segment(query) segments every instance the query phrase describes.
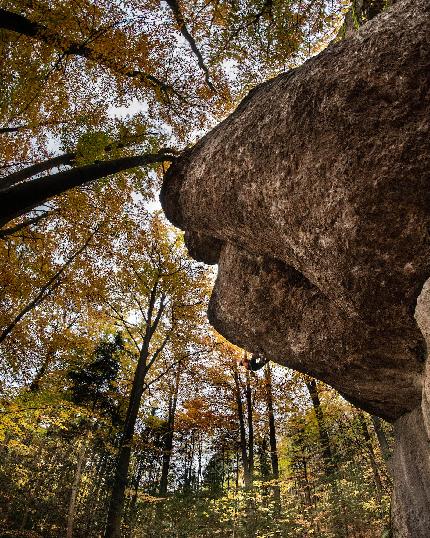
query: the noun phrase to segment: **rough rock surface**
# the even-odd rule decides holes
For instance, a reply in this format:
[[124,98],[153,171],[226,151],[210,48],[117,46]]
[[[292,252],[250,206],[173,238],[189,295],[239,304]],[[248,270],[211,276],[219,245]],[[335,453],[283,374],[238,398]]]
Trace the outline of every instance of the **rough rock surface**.
[[[426,371],[424,379],[421,406],[406,414],[396,421],[395,426],[396,441],[394,453],[391,463],[395,484],[392,502],[392,509],[393,533],[396,538],[428,538],[430,534],[430,374],[430,361],[427,360]],[[428,346],[430,346],[430,278],[426,283],[417,301],[417,306],[415,314],[418,324],[422,331]]]
[[[162,191],[162,203],[169,220],[187,231],[192,253],[205,262],[215,263],[223,242],[229,253],[221,255],[216,295],[211,311],[214,325],[252,351],[256,342],[240,328],[243,313],[235,312],[236,304],[228,306],[229,296],[236,293],[222,273],[241,271],[241,282],[250,289],[265,285],[244,267],[235,267],[229,243],[247,251],[250,257],[264,257],[296,271],[313,291],[286,299],[289,309],[298,315],[285,318],[284,303],[278,313],[274,305],[265,309],[273,322],[277,318],[288,324],[275,335],[259,330],[257,320],[248,320],[260,334],[259,340],[270,358],[324,378],[352,400],[392,420],[420,403],[425,344],[413,316],[418,294],[430,272],[429,208],[430,204],[430,3],[426,0],[410,0],[401,2],[363,27],[357,34],[328,49],[299,68],[282,75],[254,89],[235,112],[170,167]],[[309,307],[314,311],[315,321],[303,322]]]
[[[167,217],[185,231],[191,254],[202,262],[219,264],[219,272],[210,306],[210,321],[226,337],[251,351],[329,382],[351,401],[376,414],[393,421],[401,417],[396,426],[398,441],[394,462],[405,471],[398,481],[400,485],[424,472],[424,489],[430,493],[430,469],[422,425],[430,424],[426,413],[430,400],[430,377],[425,384],[426,342],[414,316],[417,298],[430,274],[430,2],[426,0],[401,0],[344,41],[333,45],[298,68],[257,87],[246,97],[235,112],[174,163],[165,177],[161,198]],[[394,505],[400,536],[429,536],[430,494],[422,502],[428,513],[424,516],[421,504],[409,511],[412,501],[397,488]],[[427,459],[422,467],[412,464],[419,454]],[[429,398],[421,413],[422,390]]]

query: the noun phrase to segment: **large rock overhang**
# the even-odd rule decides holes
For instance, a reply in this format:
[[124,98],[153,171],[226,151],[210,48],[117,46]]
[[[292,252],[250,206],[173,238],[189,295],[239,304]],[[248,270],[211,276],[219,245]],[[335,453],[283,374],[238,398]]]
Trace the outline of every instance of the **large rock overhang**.
[[425,342],[414,318],[416,300],[430,272],[430,3],[426,0],[403,0],[361,28],[356,34],[330,47],[298,68],[256,87],[229,117],[186,152],[167,170],[160,198],[167,217],[185,232],[191,254],[198,260],[219,264],[219,273],[211,301],[209,315],[214,326],[229,339],[251,351],[259,351],[271,359],[328,382],[354,403],[391,421],[417,406],[421,400],[422,374],[426,353]]

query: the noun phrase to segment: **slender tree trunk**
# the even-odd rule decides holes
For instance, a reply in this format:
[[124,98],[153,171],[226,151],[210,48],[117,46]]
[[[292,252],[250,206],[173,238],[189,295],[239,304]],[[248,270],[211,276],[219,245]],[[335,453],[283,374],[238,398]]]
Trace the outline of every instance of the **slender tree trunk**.
[[271,475],[270,468],[268,460],[268,451],[267,440],[265,435],[260,442],[258,452],[260,469],[261,485],[261,493],[263,506],[267,507],[268,503],[268,487],[265,483],[270,479]]
[[134,488],[133,486],[134,491],[128,507],[128,525],[129,529],[128,534],[130,538],[132,537],[134,523],[135,519],[134,515],[137,502],[140,483],[144,470],[144,466],[140,463],[138,463],[137,468],[137,472],[134,481]]
[[247,413],[248,435],[248,464],[249,472],[250,486],[252,487],[253,482],[254,464],[254,440],[253,417],[253,413],[252,390],[250,380],[250,373],[247,369],[246,374],[246,395]]
[[195,441],[194,430],[191,435],[191,439],[190,442],[187,442],[185,450],[184,474],[184,478],[183,491],[185,494],[189,494],[191,490],[193,460],[194,458]]
[[[230,484],[231,468],[230,470],[231,459],[228,453],[227,454],[227,491],[231,490],[230,489]],[[223,445],[223,458],[225,458],[225,449]]]
[[166,496],[167,492],[168,484],[168,476],[170,465],[171,455],[173,447],[173,432],[174,434],[173,425],[173,405],[174,407],[172,395],[169,399],[168,415],[167,430],[164,435],[163,444],[162,467],[159,488],[159,496]]
[[[334,527],[342,538],[348,536],[348,531],[345,516],[346,509],[344,500],[335,478],[338,470],[333,455],[329,437],[325,422],[324,416],[319,397],[317,383],[315,379],[305,382],[310,395],[316,416],[323,458],[324,462],[325,474],[332,487],[332,492],[335,496],[332,500],[333,508],[335,512],[334,523]],[[336,512],[340,506],[341,514]]]
[[249,488],[251,484],[249,470],[246,437],[244,417],[242,400],[241,395],[241,391],[240,380],[237,365],[235,365],[234,371],[235,393],[237,414],[239,423],[240,443],[240,448],[242,460],[242,464],[244,473],[244,478],[245,488]]
[[302,462],[303,468],[304,490],[305,506],[306,508],[310,508],[312,507],[312,503],[311,488],[309,482],[307,466],[307,461],[305,457],[303,455]]
[[323,411],[320,402],[317,384],[315,378],[305,382],[310,395],[314,409],[316,417],[320,440],[322,448],[322,453],[327,477],[330,478],[336,470],[336,466],[334,460],[331,448],[329,436],[326,428]]
[[380,476],[370,435],[368,430],[367,423],[363,414],[360,410],[358,416],[360,426],[367,450],[369,454],[369,458],[374,478],[376,489],[376,497],[379,504],[381,503],[383,490],[382,482]]
[[195,432],[193,429],[192,435],[190,451],[189,457],[188,472],[188,489],[190,492],[193,488],[193,466],[195,451],[195,446],[196,442],[195,437]]
[[268,414],[269,430],[270,453],[271,459],[272,470],[273,478],[278,479],[279,477],[279,470],[277,446],[276,432],[273,403],[272,382],[271,370],[268,362],[265,368],[265,382],[267,410]]
[[[197,482],[197,491],[201,490],[200,489],[201,481],[202,465],[203,439],[201,434],[199,435],[198,456],[198,461]],[[224,448],[223,450],[223,470],[224,468]],[[223,479],[222,483],[224,488],[224,470],[223,473]]]
[[[267,363],[264,370],[265,380],[265,391],[269,428],[270,455],[272,470],[272,476],[274,480],[279,480],[279,466],[277,446],[276,432],[274,412],[273,402],[272,381],[272,377],[270,363]],[[273,489],[276,511],[280,513],[281,507],[280,485],[276,484]]]
[[373,425],[378,441],[382,456],[385,462],[389,460],[391,456],[391,452],[387,438],[382,426],[381,420],[378,416],[371,415]]
[[177,401],[180,381],[181,365],[179,364],[177,368],[173,393],[169,399],[167,429],[164,439],[162,463],[162,467],[159,491],[160,496],[166,496],[168,487],[168,473],[169,473],[171,457],[173,448],[174,430],[175,416],[177,405]]
[[267,459],[268,453],[267,455],[268,450],[267,441],[266,437],[263,437],[260,444],[258,452],[259,457],[260,471],[260,476],[263,483],[271,478],[271,474],[269,464]]
[[76,510],[76,501],[80,483],[82,474],[82,469],[84,465],[85,455],[87,445],[86,438],[81,444],[78,452],[77,463],[75,474],[72,486],[70,498],[69,503],[67,525],[66,538],[72,538],[73,534],[73,529]]
[[147,321],[145,335],[134,376],[131,393],[119,449],[106,527],[105,534],[105,538],[121,538],[121,523],[124,506],[125,494],[127,483],[128,471],[130,462],[133,437],[141,400],[144,389],[145,378],[158,353],[161,352],[167,340],[165,340],[148,362],[150,342],[159,322],[165,306],[164,301],[164,296],[162,296],[161,303],[153,323],[152,318],[155,305],[158,281],[156,282],[152,289],[147,313],[146,317]]
[[95,482],[95,486],[91,496],[90,504],[86,506],[87,519],[85,527],[85,536],[91,536],[93,527],[93,518],[94,511],[99,505],[100,492],[102,489],[102,478],[105,472],[107,465],[107,458],[106,454],[102,454],[99,459],[95,467],[95,471],[93,474],[93,482]]
[[137,417],[143,392],[144,382],[147,371],[146,364],[148,356],[144,350],[140,355],[137,368],[135,374],[124,428],[120,444],[113,487],[105,535],[105,538],[121,538],[121,522],[124,505],[125,491],[127,484],[128,471],[131,455],[131,448],[134,432]]

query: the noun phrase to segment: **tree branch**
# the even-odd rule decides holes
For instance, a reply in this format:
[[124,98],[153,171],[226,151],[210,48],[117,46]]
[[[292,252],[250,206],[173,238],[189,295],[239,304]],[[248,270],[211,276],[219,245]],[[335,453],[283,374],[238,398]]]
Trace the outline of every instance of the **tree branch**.
[[105,300],[105,301],[110,308],[115,312],[116,316],[111,315],[113,318],[121,322],[134,344],[135,345],[138,352],[140,351],[140,347],[129,327],[129,325],[133,325],[125,320],[125,319],[115,307],[107,300]]
[[149,370],[156,359],[163,350],[170,338],[170,333],[165,336],[165,337],[162,342],[162,343],[153,354],[147,366],[147,370]]
[[155,318],[153,323],[151,325],[150,323],[149,334],[149,339],[151,339],[157,328],[162,315],[166,305],[165,300],[166,296],[165,293],[162,293],[160,304]]
[[44,219],[48,216],[54,212],[52,211],[47,211],[32,218],[26,220],[12,227],[7,228],[0,231],[0,240],[19,231],[29,226],[37,223]]
[[100,228],[101,224],[96,227],[96,228],[89,236],[82,246],[77,251],[71,255],[63,265],[40,289],[36,296],[24,307],[21,310],[9,325],[4,329],[0,335],[0,343],[4,341],[6,337],[10,334],[15,327],[27,313],[37,306],[57,287],[62,283],[59,280],[60,277],[76,258],[84,251],[95,234]]
[[156,163],[175,160],[175,156],[161,152],[156,154],[146,154],[120,158],[112,160],[97,162],[93,164],[87,165],[45,176],[4,189],[0,189],[0,226],[4,226],[9,221],[27,212],[45,202],[50,198],[71,189],[125,170]]
[[[59,121],[49,121],[43,122],[37,125],[30,125],[32,124],[18,126],[0,127],[0,134],[6,134],[20,132],[26,130],[31,130],[35,128],[44,127],[48,127],[52,125],[60,125],[69,122],[71,120],[63,120]],[[1,28],[1,22],[0,25]]]
[[57,31],[46,26],[40,23],[31,21],[23,15],[17,14],[0,8],[0,28],[15,32],[36,39],[54,47],[62,52],[67,56],[79,56],[95,62],[100,65],[107,68],[113,72],[131,78],[138,78],[154,90],[159,90],[164,95],[166,102],[170,102],[170,95],[174,94],[183,100],[184,98],[170,85],[160,80],[152,74],[137,70],[130,70],[123,66],[119,65],[90,46],[60,35]]
[[216,93],[216,89],[210,79],[209,70],[205,63],[202,55],[198,47],[194,38],[189,31],[185,23],[185,20],[178,3],[177,0],[165,0],[171,10],[178,25],[180,31],[183,36],[189,44],[192,51],[197,58],[200,69],[204,72],[206,84],[210,88],[212,92]]
[[[0,191],[17,184],[36,175],[60,166],[71,166],[78,156],[78,152],[70,152],[39,162],[0,178]],[[121,149],[132,146],[142,140],[142,138],[145,134],[133,137],[128,140],[118,141],[107,145],[103,150],[104,152],[108,153],[116,149]],[[176,151],[170,148],[166,148],[162,151],[167,153],[168,152],[173,153]]]
[[66,153],[37,163],[17,171],[2,178],[0,178],[0,191],[32,177],[40,173],[45,172],[62,165],[71,165],[73,161],[76,157],[76,153]]
[[159,380],[163,377],[172,369],[177,365],[181,364],[185,359],[189,358],[189,356],[188,355],[184,355],[179,359],[170,364],[164,371],[155,378],[153,379],[148,383],[146,383],[146,387],[148,388]]

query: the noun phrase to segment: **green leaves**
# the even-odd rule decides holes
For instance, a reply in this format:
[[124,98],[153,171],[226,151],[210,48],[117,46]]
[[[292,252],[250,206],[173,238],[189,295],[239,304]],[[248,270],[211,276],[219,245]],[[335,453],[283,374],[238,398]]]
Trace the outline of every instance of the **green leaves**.
[[91,164],[98,160],[105,158],[106,149],[112,141],[106,132],[100,131],[91,131],[93,132],[88,132],[81,136],[78,141],[76,147],[76,153],[75,166],[81,166],[87,164]]

